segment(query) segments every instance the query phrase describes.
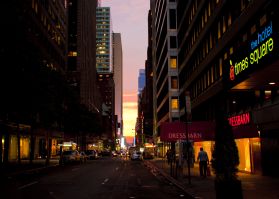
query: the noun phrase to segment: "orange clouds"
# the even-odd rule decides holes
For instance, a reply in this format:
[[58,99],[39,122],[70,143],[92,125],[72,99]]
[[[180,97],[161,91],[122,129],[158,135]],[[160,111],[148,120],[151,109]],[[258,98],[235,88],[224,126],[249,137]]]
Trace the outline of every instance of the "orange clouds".
[[134,136],[135,131],[135,127],[137,115],[137,93],[125,93],[123,96],[123,102],[124,100],[123,107],[123,112],[124,132],[124,136]]

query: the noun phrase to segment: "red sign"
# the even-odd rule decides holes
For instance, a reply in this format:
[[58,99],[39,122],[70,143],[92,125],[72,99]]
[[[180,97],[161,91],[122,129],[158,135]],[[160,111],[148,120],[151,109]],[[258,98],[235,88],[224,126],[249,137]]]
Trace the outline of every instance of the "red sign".
[[[213,122],[199,121],[201,122],[192,122],[187,126],[188,138],[189,140],[196,141],[208,140],[212,140],[214,139],[214,135],[215,125]],[[186,135],[186,124],[182,122],[166,122],[161,124],[160,129],[160,139],[163,141],[169,141],[167,142],[182,140],[186,140],[187,136]]]
[[234,127],[234,126],[238,126],[248,124],[250,123],[250,113],[246,113],[239,115],[228,118],[230,125]]

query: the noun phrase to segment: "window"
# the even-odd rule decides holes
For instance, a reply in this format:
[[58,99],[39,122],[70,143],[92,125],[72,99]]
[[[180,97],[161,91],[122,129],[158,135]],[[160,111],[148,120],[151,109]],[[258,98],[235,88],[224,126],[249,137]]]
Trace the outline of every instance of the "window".
[[228,21],[227,19],[228,27],[232,24],[232,17],[230,12],[228,15]]
[[172,98],[171,101],[171,107],[174,111],[174,109],[178,109],[179,108],[178,105],[178,98],[176,97],[177,98]]
[[251,28],[251,35],[252,35],[256,32],[257,28],[256,30],[256,25],[253,25]]
[[219,76],[222,76],[222,65],[223,61],[221,57],[219,60]]
[[176,29],[176,10],[175,9],[171,9],[170,8],[169,13],[170,17],[169,15],[170,19],[169,18],[170,21],[170,29]]
[[177,58],[175,56],[171,56],[170,59],[170,66],[172,69],[176,69],[177,67]]
[[176,40],[176,36],[170,36],[170,48],[176,48],[177,47]]
[[260,26],[262,26],[266,23],[267,19],[266,15],[265,15],[261,17],[260,20]]
[[178,81],[177,77],[172,76],[171,79],[171,88],[174,89],[178,89]]
[[226,19],[224,15],[223,17],[223,26],[222,24],[223,30],[222,30],[224,34],[226,31]]
[[222,38],[221,37],[221,24],[219,20],[218,25],[218,39]]

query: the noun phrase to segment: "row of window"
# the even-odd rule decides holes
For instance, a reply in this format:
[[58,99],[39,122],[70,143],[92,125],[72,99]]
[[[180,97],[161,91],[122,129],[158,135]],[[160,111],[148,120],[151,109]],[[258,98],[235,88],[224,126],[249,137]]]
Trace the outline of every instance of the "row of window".
[[[191,86],[192,96],[193,100],[195,98],[214,83],[214,82],[219,80],[223,75],[223,69],[225,61],[234,53],[234,49],[237,49],[243,45],[243,43],[247,41],[247,38],[253,36],[253,35],[260,27],[264,26],[267,22],[267,16],[263,15],[255,24],[251,25],[251,26],[250,30],[248,27],[247,31],[240,35],[239,36],[238,40],[235,40],[231,46],[225,49],[219,58],[214,60],[216,60],[213,64],[203,72],[203,76],[196,80],[194,84]],[[189,73],[185,76],[190,77],[191,73]],[[195,67],[195,63],[192,68],[193,71]]]
[[31,6],[36,16],[40,18],[40,20],[51,38],[52,38],[61,49],[64,49],[65,47],[65,27],[62,26],[60,21],[55,13],[56,12],[53,12],[51,7],[48,3],[48,12],[51,17],[52,17],[52,21],[50,21],[49,17],[45,15],[45,11],[44,13],[40,4],[40,7],[37,0],[32,0]]
[[[192,57],[189,61],[187,65],[189,65],[186,73],[183,78],[183,82],[191,76],[192,74],[205,58],[210,51],[217,43],[217,42],[228,29],[232,24],[232,17],[230,12],[226,12],[217,23],[213,26],[216,32],[212,31],[206,36],[204,42],[200,46],[197,51],[196,56]],[[223,60],[227,60],[228,54],[233,54],[234,46],[228,48],[227,52],[224,53],[223,57],[213,63],[212,66],[204,71],[204,75],[195,82],[192,87],[192,91],[193,97],[197,97],[202,91],[206,89],[215,81],[219,79],[222,75],[222,66]],[[191,41],[188,45],[184,55],[186,55],[192,49],[195,44],[197,37],[199,33],[196,28],[192,33]],[[251,30],[252,35],[255,31],[256,27],[252,25]],[[247,34],[244,34],[241,39],[247,39]],[[180,55],[179,59],[182,57]],[[185,60],[182,59],[178,61]],[[249,4],[245,4],[246,6]],[[236,44],[239,42],[235,42]]]

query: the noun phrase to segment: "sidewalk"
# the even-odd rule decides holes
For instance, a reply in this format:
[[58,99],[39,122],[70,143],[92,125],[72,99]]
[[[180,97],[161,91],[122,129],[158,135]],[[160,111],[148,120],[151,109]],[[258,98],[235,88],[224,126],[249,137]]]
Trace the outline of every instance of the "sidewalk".
[[[199,176],[199,171],[198,164],[195,164],[193,169],[192,167],[190,171],[191,177],[191,184],[189,184],[188,171],[186,166],[183,167],[183,173],[178,173],[176,179],[170,176],[170,167],[164,159],[156,158],[152,160],[145,160],[145,164],[152,166],[156,169],[163,175],[167,178],[174,184],[182,189],[191,195],[195,198],[204,199],[215,199],[214,178],[215,178],[212,171],[211,172],[212,175],[207,177],[208,178],[203,178]],[[265,176],[257,175],[242,173],[241,172],[237,174],[242,183],[243,197],[245,199],[279,199],[279,190],[278,186],[279,184],[279,178],[274,178]]]
[[16,161],[12,162],[8,162],[10,163],[5,167],[1,169],[3,170],[1,171],[4,176],[2,177],[10,177],[18,175],[25,173],[25,174],[35,172],[37,172],[44,169],[57,166],[59,165],[59,159],[57,158],[51,158],[48,166],[45,165],[46,161],[45,159],[37,159],[33,160],[33,164],[31,165],[30,166],[29,160],[21,160],[21,162],[19,165]]

